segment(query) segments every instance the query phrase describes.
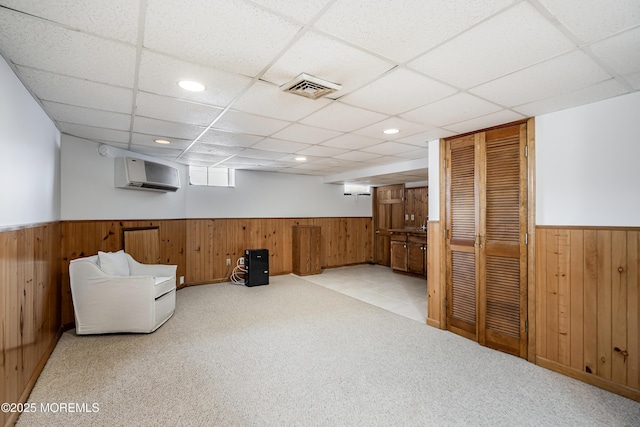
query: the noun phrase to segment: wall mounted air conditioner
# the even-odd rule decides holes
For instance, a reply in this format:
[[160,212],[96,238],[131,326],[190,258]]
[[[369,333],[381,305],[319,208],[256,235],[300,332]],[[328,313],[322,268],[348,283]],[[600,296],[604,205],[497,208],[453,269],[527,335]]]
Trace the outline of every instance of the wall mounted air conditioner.
[[115,158],[115,186],[119,188],[145,190],[161,192],[176,192],[180,187],[180,175],[178,169],[173,167],[140,159],[128,157]]

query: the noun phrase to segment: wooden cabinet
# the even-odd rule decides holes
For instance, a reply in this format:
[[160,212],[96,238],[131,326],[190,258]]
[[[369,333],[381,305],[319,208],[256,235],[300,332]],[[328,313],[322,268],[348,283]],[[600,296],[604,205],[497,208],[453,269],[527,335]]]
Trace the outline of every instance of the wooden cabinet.
[[426,237],[412,235],[408,235],[407,242],[407,271],[414,274],[426,277],[427,253],[427,248]]
[[422,187],[413,187],[405,189],[405,196],[404,211],[405,213],[404,228],[419,228],[424,225],[426,227],[428,212],[428,187],[424,186]]
[[390,248],[391,256],[391,268],[394,270],[407,271],[407,249],[406,234],[402,234],[392,233],[391,236]]
[[426,239],[426,235],[417,235],[410,232],[394,231],[391,234],[390,250],[391,252],[391,266],[393,270],[405,272],[424,277],[426,277],[426,250],[427,246]]
[[390,229],[400,229],[404,227],[404,184],[400,184],[373,188],[373,221],[375,233],[374,236],[374,262],[381,265],[390,266],[391,262],[390,245]]
[[316,274],[321,273],[321,256],[320,258],[321,227],[317,226],[294,226],[292,236],[292,247],[293,257],[292,261],[293,273],[300,276]]

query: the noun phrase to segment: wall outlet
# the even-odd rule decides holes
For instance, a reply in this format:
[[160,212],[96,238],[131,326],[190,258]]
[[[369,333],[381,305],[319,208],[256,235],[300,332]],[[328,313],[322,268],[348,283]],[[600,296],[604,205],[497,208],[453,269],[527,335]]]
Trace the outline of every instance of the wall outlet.
[[239,257],[240,265],[244,265],[244,261],[245,261],[244,257],[241,257],[240,259]]
[[407,214],[405,214],[405,220],[409,220],[409,215]]
[[230,266],[231,264],[231,259],[226,259],[226,266]]
[[414,214],[411,214],[411,221],[414,221],[415,217],[414,219]]
[[179,279],[179,284],[182,285],[184,284],[184,276],[180,276]]

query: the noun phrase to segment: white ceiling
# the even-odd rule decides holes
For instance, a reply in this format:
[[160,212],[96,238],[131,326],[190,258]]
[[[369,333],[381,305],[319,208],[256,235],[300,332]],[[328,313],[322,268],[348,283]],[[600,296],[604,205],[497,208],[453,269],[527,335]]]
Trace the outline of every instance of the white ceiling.
[[[0,0],[0,52],[64,133],[181,163],[336,177],[349,173],[351,180],[381,184],[426,180],[425,168],[381,173],[380,165],[412,164],[411,160],[426,159],[428,141],[580,105],[640,90],[640,0],[305,0],[197,0],[179,1],[157,0]],[[303,72],[342,85],[342,89],[316,101],[280,91],[279,87]],[[206,90],[199,93],[186,92],[176,85],[182,78],[204,83]],[[381,132],[391,126],[402,130],[398,135],[386,135]],[[166,147],[153,142],[159,138],[173,141]],[[294,159],[301,155],[308,159],[302,163]]]

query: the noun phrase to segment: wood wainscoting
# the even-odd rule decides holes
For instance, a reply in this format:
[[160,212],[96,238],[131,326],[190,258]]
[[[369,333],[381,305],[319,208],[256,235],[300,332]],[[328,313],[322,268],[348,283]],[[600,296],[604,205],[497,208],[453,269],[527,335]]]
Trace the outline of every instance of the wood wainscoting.
[[[243,256],[245,249],[269,249],[270,275],[288,274],[292,272],[292,227],[298,225],[312,225],[321,227],[321,267],[332,267],[371,262],[372,258],[372,217],[324,218],[244,218],[222,219],[130,220],[115,221],[103,220],[63,221],[62,226],[62,319],[64,325],[69,326],[74,322],[68,274],[69,261],[79,257],[94,255],[99,251],[117,251],[124,247],[123,237],[125,230],[158,228],[160,263],[178,265],[177,276],[185,276],[185,285],[212,283],[227,281],[238,258]],[[227,258],[231,260],[231,266],[226,265]]]
[[443,296],[446,291],[444,285],[443,270],[441,267],[443,258],[441,240],[442,242],[442,229],[439,221],[428,221],[427,238],[427,283],[428,297],[427,316],[426,323],[431,326],[442,329],[446,329],[446,314],[443,308]]
[[536,234],[536,363],[540,365],[636,400],[640,402],[640,228],[596,227],[559,227],[537,226]]
[[[61,226],[59,222],[0,230],[0,402],[16,403],[25,402],[35,382],[57,342],[61,332],[60,293],[61,282],[60,263]],[[18,413],[8,413],[0,412],[0,425],[11,425],[16,421]]]

